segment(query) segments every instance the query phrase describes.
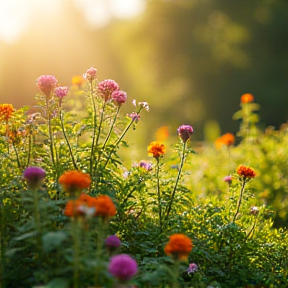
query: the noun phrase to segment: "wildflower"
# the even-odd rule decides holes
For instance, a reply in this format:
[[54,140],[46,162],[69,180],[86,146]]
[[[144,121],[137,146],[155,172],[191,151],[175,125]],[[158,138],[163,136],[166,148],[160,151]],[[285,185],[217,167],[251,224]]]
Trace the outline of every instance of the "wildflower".
[[88,207],[92,207],[95,206],[96,198],[84,193],[81,193],[81,194],[78,199],[78,200],[82,201],[86,203]]
[[69,200],[66,205],[64,211],[64,215],[69,216],[67,217],[72,217],[85,215],[82,208],[80,207],[86,206],[86,204],[85,202],[78,199],[76,200]]
[[236,171],[239,176],[243,177],[243,179],[247,179],[246,178],[250,179],[255,177],[256,175],[255,171],[249,167],[243,166],[245,165],[240,165],[237,169]]
[[8,122],[8,121],[11,117],[14,111],[14,109],[12,105],[10,104],[0,104],[0,122],[1,120],[7,122]]
[[187,271],[188,274],[193,273],[195,273],[198,269],[198,268],[197,264],[193,263],[190,263],[188,268]]
[[116,106],[120,106],[126,102],[127,98],[127,96],[126,92],[118,90],[116,91],[114,91],[111,95],[111,97],[113,101]]
[[103,81],[98,84],[98,90],[99,94],[104,100],[106,102],[111,99],[112,95],[112,93],[119,90],[119,86],[114,80],[108,79]]
[[169,136],[168,126],[167,128],[167,126],[163,126],[159,128],[158,128],[155,133],[156,141],[157,141],[161,142],[166,140]]
[[24,179],[26,180],[27,184],[30,189],[35,189],[40,187],[46,175],[46,173],[42,168],[38,167],[31,166],[31,167],[26,168],[23,174]]
[[93,67],[89,68],[83,76],[85,79],[91,82],[95,79],[96,79],[97,71],[97,69]]
[[139,162],[139,167],[140,167],[147,171],[151,171],[152,169],[152,164],[149,162],[142,160]]
[[56,88],[55,88],[54,92],[57,97],[62,98],[66,96],[67,96],[68,91],[68,87],[66,86],[60,86]]
[[139,119],[140,119],[140,115],[138,113],[134,112],[130,113],[132,114],[127,114],[127,116],[137,123],[138,123]]
[[38,78],[37,77],[36,83],[37,87],[44,93],[47,98],[49,98],[49,97],[52,92],[56,87],[58,82],[57,78],[51,75],[43,75]]
[[255,215],[253,216],[257,216],[259,213],[259,208],[255,206],[252,206],[250,209],[250,214]]
[[138,102],[139,106],[143,108],[147,111],[149,111],[149,106],[147,102],[139,102],[139,104]]
[[59,181],[59,182],[69,194],[71,196],[75,196],[75,193],[81,190],[90,186],[91,182],[91,178],[89,174],[84,173],[74,170],[75,171],[70,171],[66,172],[60,176]]
[[232,176],[228,175],[230,176],[225,176],[223,179],[223,181],[228,183],[229,184],[233,183],[232,182]]
[[242,95],[241,98],[241,103],[249,103],[254,101],[254,97],[253,95],[249,93],[246,93]]
[[72,85],[82,86],[81,85],[83,84],[84,80],[83,76],[81,75],[78,75],[74,76],[71,80]]
[[119,238],[115,235],[110,235],[112,236],[108,236],[105,240],[105,245],[108,249],[110,248],[115,250],[116,249],[120,247],[121,246],[121,242]]
[[104,219],[108,219],[112,217],[116,214],[116,209],[115,205],[108,195],[101,195],[95,198],[95,204],[96,210],[95,215],[98,216],[102,217]]
[[9,130],[8,131],[9,143],[10,141],[13,145],[17,145],[20,144],[22,139],[27,135],[27,131],[26,130],[22,130],[18,129],[18,130],[11,128],[13,129]]
[[192,249],[193,245],[191,239],[186,236],[187,235],[181,234],[173,234],[170,238],[164,249],[164,250],[167,255],[171,255],[175,260],[185,260],[189,257],[188,256]]
[[193,130],[192,126],[188,125],[182,125],[177,129],[179,137],[181,138],[184,143],[186,143],[190,138],[193,132]]
[[131,279],[137,272],[138,271],[138,267],[137,263],[130,255],[126,254],[118,254],[120,255],[113,256],[110,261],[109,265],[108,270],[113,276],[121,281],[127,281]]
[[152,156],[157,159],[161,156],[165,154],[166,153],[166,149],[165,145],[158,142],[151,142],[149,146],[148,147],[148,155]]
[[216,138],[215,144],[218,150],[219,149],[223,146],[221,145],[232,146],[235,142],[235,138],[233,134],[231,133],[227,133],[223,135],[217,139]]

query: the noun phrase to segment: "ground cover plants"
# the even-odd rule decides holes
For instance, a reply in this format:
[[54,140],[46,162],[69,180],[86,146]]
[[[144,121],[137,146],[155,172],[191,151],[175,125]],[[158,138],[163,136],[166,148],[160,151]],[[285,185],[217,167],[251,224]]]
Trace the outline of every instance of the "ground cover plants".
[[[144,121],[142,116],[149,111],[149,103],[132,101],[131,112],[126,115],[121,114],[121,107],[128,104],[127,95],[113,79],[98,80],[97,69],[92,67],[83,76],[73,77],[73,84],[70,88],[59,85],[57,78],[51,75],[42,75],[35,81],[40,93],[36,97],[37,104],[16,110],[11,104],[0,104],[0,155],[1,159],[0,178],[1,287],[44,287],[48,288],[115,287],[287,287],[288,251],[287,246],[288,236],[286,228],[288,222],[287,209],[288,136],[286,123],[278,132],[271,128],[261,131],[257,126],[259,105],[255,103],[252,94],[242,94],[240,101],[240,109],[233,116],[240,123],[237,135],[227,133],[218,138],[213,145],[205,143],[200,146],[193,140],[193,126],[186,124],[180,125],[176,132],[180,140],[170,147],[156,141],[147,144],[147,160],[136,159],[131,167],[126,167],[118,153],[120,146],[128,147],[127,131],[137,129],[138,121]],[[167,158],[167,150],[171,151],[171,157]]]

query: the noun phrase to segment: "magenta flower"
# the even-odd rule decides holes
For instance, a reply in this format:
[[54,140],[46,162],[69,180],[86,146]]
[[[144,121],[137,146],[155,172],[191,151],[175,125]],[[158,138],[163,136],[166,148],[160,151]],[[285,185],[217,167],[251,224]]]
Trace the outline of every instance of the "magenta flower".
[[187,271],[188,274],[193,273],[195,273],[198,269],[198,268],[197,264],[193,263],[190,263],[188,268]]
[[52,91],[54,90],[57,85],[58,81],[57,78],[51,75],[43,75],[39,77],[38,77],[36,81],[36,84],[39,89],[44,93],[47,98],[51,95]]
[[184,143],[186,143],[190,138],[193,132],[193,130],[192,126],[188,125],[181,125],[177,130],[178,134]]
[[121,281],[127,281],[129,280],[137,273],[138,269],[137,262],[130,256],[126,254],[118,254],[120,255],[113,256],[110,261],[109,265],[108,270],[113,276]]
[[116,91],[114,91],[111,95],[111,97],[113,101],[116,106],[120,106],[126,102],[127,98],[127,96],[126,92],[118,90]]
[[23,176],[27,183],[28,187],[32,189],[39,188],[42,183],[42,182],[46,175],[46,173],[43,169],[39,167],[35,167],[31,166],[31,167],[26,168],[23,174]]
[[114,80],[108,79],[103,81],[98,84],[98,91],[101,97],[104,98],[105,102],[106,102],[111,99],[112,93],[119,90],[119,86]]
[[151,171],[152,169],[152,164],[149,162],[142,160],[139,162],[139,167],[140,167],[146,170],[147,171]]
[[121,246],[121,242],[119,238],[115,235],[110,235],[112,236],[108,236],[105,241],[105,246],[108,247],[117,248]]
[[127,114],[127,116],[137,123],[138,123],[138,122],[140,119],[140,115],[138,113],[134,112],[130,113],[132,114]]
[[66,86],[60,86],[56,88],[55,88],[54,92],[57,97],[62,98],[66,96],[67,96],[68,92],[68,87]]
[[229,184],[233,183],[232,182],[232,176],[228,175],[230,176],[225,176],[223,179],[223,181],[227,182]]
[[83,73],[83,77],[87,80],[91,82],[95,79],[96,79],[97,75],[97,69],[93,67],[92,67],[88,69],[84,75]]

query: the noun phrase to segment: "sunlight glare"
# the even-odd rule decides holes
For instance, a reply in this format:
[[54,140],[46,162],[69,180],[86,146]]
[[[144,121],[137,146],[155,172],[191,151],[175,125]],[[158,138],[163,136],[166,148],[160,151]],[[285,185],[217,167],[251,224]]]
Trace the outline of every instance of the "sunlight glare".
[[144,12],[145,8],[145,3],[147,3],[143,0],[124,0],[126,1],[120,0],[110,0],[109,3],[109,7],[111,12],[114,17],[125,19],[135,17]]

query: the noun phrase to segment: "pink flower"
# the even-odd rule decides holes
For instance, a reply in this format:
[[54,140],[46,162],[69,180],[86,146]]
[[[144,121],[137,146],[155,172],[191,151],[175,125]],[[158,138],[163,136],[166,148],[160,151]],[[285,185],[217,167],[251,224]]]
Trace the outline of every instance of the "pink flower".
[[67,96],[68,91],[68,87],[66,86],[62,86],[55,88],[54,92],[57,97],[62,98],[66,96]]
[[138,113],[134,112],[130,113],[132,114],[127,114],[127,116],[137,123],[138,123],[139,119],[140,119],[140,115]]
[[190,138],[193,132],[193,130],[192,126],[188,125],[181,125],[178,129],[178,134],[184,143],[188,141]]
[[140,167],[146,170],[147,171],[151,171],[152,169],[152,164],[149,162],[147,162],[143,160],[141,160],[139,164],[139,168]]
[[105,102],[106,102],[111,99],[112,93],[119,90],[119,86],[115,81],[110,79],[106,79],[98,84],[98,91],[101,97],[104,98]]
[[149,106],[147,102],[139,102],[139,104],[138,102],[139,106],[143,108],[147,111],[149,111]]
[[223,179],[223,181],[227,182],[229,184],[233,183],[232,182],[232,176],[228,175],[230,176],[225,176]]
[[105,246],[108,247],[117,248],[121,246],[121,242],[119,238],[115,235],[110,235],[112,236],[108,236],[105,241]]
[[121,254],[119,255],[113,256],[110,261],[108,269],[109,271],[113,276],[121,281],[127,281],[131,279],[137,272],[138,271],[138,267],[137,262],[129,255],[125,254]]
[[36,81],[36,84],[39,89],[44,93],[47,98],[48,98],[57,85],[58,82],[57,78],[51,75],[43,75],[39,77],[38,77]]
[[190,263],[188,268],[187,271],[188,274],[193,273],[195,273],[198,269],[198,268],[197,264],[193,263]]
[[116,106],[120,106],[125,103],[127,99],[127,95],[126,92],[118,90],[116,91],[115,91],[111,94],[111,98],[112,98]]
[[84,75],[83,73],[83,77],[87,80],[91,82],[95,79],[96,79],[97,71],[97,69],[93,67],[92,67],[88,69]]
[[42,183],[42,182],[46,175],[46,173],[42,168],[38,167],[31,166],[31,167],[26,168],[23,174],[23,176],[27,183],[29,188],[32,189],[39,188]]

